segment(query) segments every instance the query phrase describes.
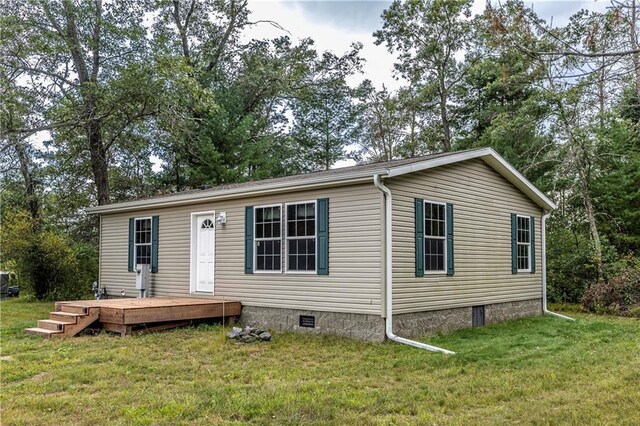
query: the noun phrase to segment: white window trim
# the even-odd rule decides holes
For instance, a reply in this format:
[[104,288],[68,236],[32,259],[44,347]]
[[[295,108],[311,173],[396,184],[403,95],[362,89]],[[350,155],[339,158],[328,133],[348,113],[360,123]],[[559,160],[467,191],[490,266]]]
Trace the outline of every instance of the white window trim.
[[[426,275],[442,275],[447,273],[448,258],[447,257],[448,250],[447,231],[447,211],[446,202],[423,199],[423,215],[422,219],[423,225],[423,273]],[[427,236],[424,227],[426,216],[426,203],[440,205],[444,206],[444,228],[445,232],[443,237],[439,237]],[[440,239],[444,239],[443,251],[444,249],[443,264],[443,270],[427,270],[425,262],[426,258],[426,238]]]
[[[317,200],[310,200],[308,201],[300,201],[285,203],[284,212],[284,228],[285,250],[284,254],[285,260],[285,274],[317,275],[318,259],[318,209]],[[314,203],[315,213],[315,229],[314,233],[315,245],[315,261],[314,270],[305,271],[295,270],[290,270],[288,262],[288,246],[289,238],[287,234],[287,229],[288,225],[287,220],[287,207],[290,205],[309,204]],[[291,237],[291,239],[308,239],[308,237]]]
[[[277,203],[275,204],[261,205],[253,207],[253,266],[254,264],[253,272],[259,274],[282,274],[282,248],[283,220],[282,203]],[[256,209],[263,208],[269,208],[272,207],[280,207],[280,253],[281,259],[278,270],[257,270],[257,242],[260,241],[268,241],[266,240],[274,241],[274,238],[266,238],[258,239],[256,236],[257,221],[256,220]]]
[[[516,214],[516,266],[518,266],[518,246],[523,245],[528,246],[528,268],[524,269],[517,269],[518,273],[522,272],[523,273],[531,272],[531,261],[532,257],[531,248],[531,241],[533,237],[533,233],[531,227],[531,216],[525,215]],[[518,218],[527,218],[529,225],[529,243],[520,243],[518,240]]]
[[[151,266],[153,259],[153,221],[152,217],[135,217],[134,220],[134,261],[133,266],[135,271],[137,264],[137,247],[140,246],[146,246],[146,245],[150,246],[150,254],[151,256],[149,265]],[[150,220],[150,233],[151,238],[149,243],[136,243],[136,225],[139,220]]]

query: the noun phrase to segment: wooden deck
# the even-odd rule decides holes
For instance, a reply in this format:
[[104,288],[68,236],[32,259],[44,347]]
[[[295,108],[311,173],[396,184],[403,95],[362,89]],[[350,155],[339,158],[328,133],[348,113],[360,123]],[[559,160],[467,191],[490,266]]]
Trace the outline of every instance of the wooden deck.
[[219,297],[205,298],[185,297],[154,297],[142,299],[134,298],[68,301],[56,302],[56,312],[51,312],[49,320],[42,320],[38,322],[38,327],[27,329],[28,333],[38,335],[46,338],[71,336],[77,334],[85,328],[97,322],[106,330],[119,333],[124,336],[142,332],[156,331],[189,324],[193,321],[209,319],[221,319],[238,316],[241,312],[241,304],[239,300]]

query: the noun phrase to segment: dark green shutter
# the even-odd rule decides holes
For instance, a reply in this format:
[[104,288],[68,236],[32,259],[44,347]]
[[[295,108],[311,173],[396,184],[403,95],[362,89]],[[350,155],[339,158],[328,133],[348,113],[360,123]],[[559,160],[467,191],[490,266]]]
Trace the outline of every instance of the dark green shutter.
[[415,202],[415,273],[416,277],[420,277],[424,276],[424,200],[416,197]]
[[129,218],[129,236],[128,245],[128,271],[133,273],[134,269],[134,250],[135,244],[134,246],[135,224],[135,218]]
[[158,236],[159,216],[152,216],[152,247],[151,270],[152,273],[158,273]]
[[253,206],[247,206],[245,209],[245,274],[253,274],[253,243],[254,225],[253,227],[254,211]]
[[530,227],[531,243],[530,247],[531,253],[530,257],[531,267],[531,272],[532,274],[536,272],[535,253],[536,253],[535,248],[535,220],[533,216],[531,216],[530,221]]
[[447,243],[447,275],[451,276],[454,275],[454,249],[453,228],[454,224],[453,219],[453,205],[447,202],[446,207],[446,217],[447,227],[446,231]]
[[512,264],[512,274],[517,274],[517,216],[514,212],[511,215],[511,242]]
[[317,223],[317,275],[329,275],[329,249],[328,245],[329,239],[328,233],[329,219],[329,198],[317,199],[317,208],[318,212]]

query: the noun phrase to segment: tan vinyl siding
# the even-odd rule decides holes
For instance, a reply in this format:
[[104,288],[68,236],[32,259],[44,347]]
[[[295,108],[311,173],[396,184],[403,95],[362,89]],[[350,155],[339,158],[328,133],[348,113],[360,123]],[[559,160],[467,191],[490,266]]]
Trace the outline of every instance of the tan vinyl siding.
[[[384,183],[392,190],[393,200],[393,301],[395,313],[403,313],[541,298],[540,250],[541,244],[541,210],[536,204],[484,162],[478,159],[389,179]],[[454,240],[455,276],[447,276],[443,273],[434,275],[426,270],[424,277],[415,277],[414,198],[454,203]],[[536,237],[536,273],[511,274],[511,212],[535,217]]]
[[[130,217],[159,216],[158,274],[152,274],[152,295],[185,295],[190,293],[190,245],[191,213],[214,210],[227,212],[227,224],[216,229],[215,254],[215,295],[239,298],[244,305],[357,313],[381,314],[381,266],[382,262],[380,240],[381,225],[380,192],[371,184],[358,184],[344,187],[207,203],[115,214],[103,214],[102,219],[100,272],[103,286],[107,287],[110,294],[119,294],[123,288],[128,296],[135,296],[135,275],[127,271],[128,247],[128,221]],[[312,200],[329,197],[329,275],[282,273],[256,273],[249,275],[244,273],[244,207]]]

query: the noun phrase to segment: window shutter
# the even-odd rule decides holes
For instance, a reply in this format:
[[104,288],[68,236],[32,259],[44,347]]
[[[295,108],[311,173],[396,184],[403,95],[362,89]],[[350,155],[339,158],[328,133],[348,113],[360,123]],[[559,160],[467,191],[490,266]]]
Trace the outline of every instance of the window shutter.
[[329,238],[328,234],[329,218],[329,199],[327,198],[317,199],[317,211],[318,209],[317,218],[317,275],[329,275],[329,249],[328,244]]
[[446,206],[446,217],[447,227],[446,231],[447,245],[447,275],[450,276],[454,275],[454,249],[453,228],[454,224],[453,219],[453,204],[447,203]]
[[133,273],[134,269],[134,246],[135,222],[135,218],[129,218],[129,229],[128,252],[128,271]]
[[517,274],[517,216],[514,212],[511,215],[511,242],[512,264],[512,274]]
[[246,206],[245,209],[245,274],[253,274],[253,255],[254,225],[253,227],[254,211],[253,206]]
[[536,272],[535,253],[536,255],[535,240],[535,218],[531,215],[530,222],[530,235],[531,241],[530,248],[531,252],[530,257],[530,266],[531,272],[532,274]]
[[424,200],[416,197],[415,202],[415,273],[416,277],[420,277],[424,276]]
[[152,216],[152,244],[151,273],[158,273],[158,236],[159,228],[158,230],[159,222],[159,216]]

